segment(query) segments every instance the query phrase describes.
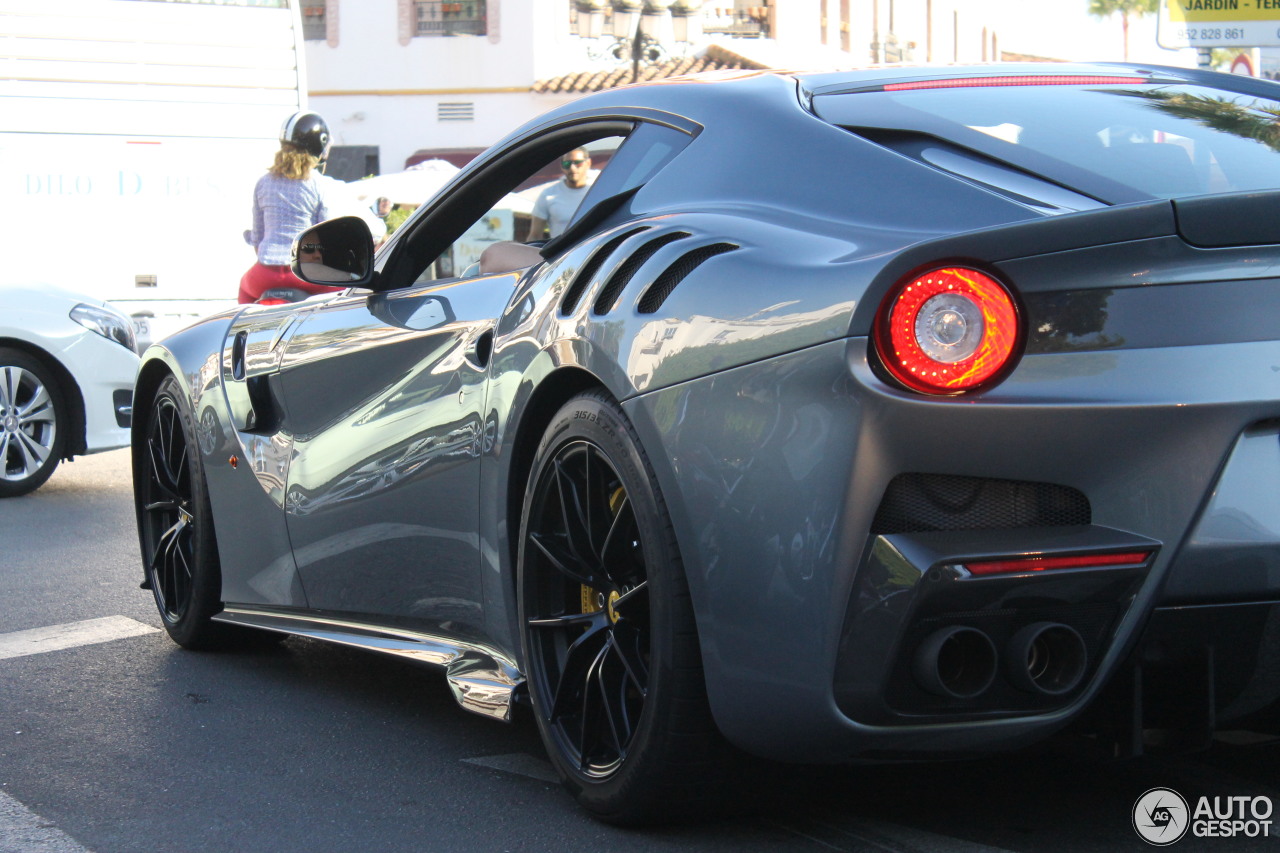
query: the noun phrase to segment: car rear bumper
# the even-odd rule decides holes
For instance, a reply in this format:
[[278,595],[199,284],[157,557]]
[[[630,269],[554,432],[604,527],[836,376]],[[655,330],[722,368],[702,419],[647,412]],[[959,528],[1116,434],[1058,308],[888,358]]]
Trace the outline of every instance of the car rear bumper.
[[[724,734],[743,748],[772,757],[810,761],[971,753],[1025,745],[1057,731],[1101,700],[1102,691],[1154,648],[1143,638],[1185,611],[1280,601],[1280,485],[1280,396],[1280,342],[1258,341],[1199,346],[1043,354],[1027,358],[1004,384],[977,399],[925,398],[885,386],[867,361],[867,340],[852,337],[637,398],[627,405],[647,445],[670,450],[656,465],[680,540],[697,611],[711,704]],[[947,695],[920,683],[919,651],[937,632],[957,625],[983,632],[993,649],[991,684],[971,695]],[[1017,678],[1011,643],[1022,629],[1044,623],[1067,627],[1054,636],[1079,635],[1082,674],[1067,690],[1036,691]],[[1143,563],[1103,569],[1016,573],[996,579],[939,578],[949,568],[973,558],[1137,550],[1149,552]],[[937,495],[912,525],[884,528],[884,511],[896,479],[918,475],[971,490]],[[1262,641],[1258,631],[1215,634],[1208,615],[1185,622],[1183,647],[1214,649],[1214,658],[1252,659]],[[1280,674],[1259,670],[1247,691],[1265,703],[1280,684]],[[1064,493],[1087,500],[1087,518],[1057,512]],[[1219,724],[1236,712],[1226,705],[1214,712]],[[1148,712],[1163,700],[1153,693]]]

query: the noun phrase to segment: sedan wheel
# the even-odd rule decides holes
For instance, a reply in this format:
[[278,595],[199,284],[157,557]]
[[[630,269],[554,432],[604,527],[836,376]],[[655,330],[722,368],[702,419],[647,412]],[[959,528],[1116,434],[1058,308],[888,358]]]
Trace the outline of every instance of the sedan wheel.
[[0,497],[13,497],[31,492],[47,481],[63,456],[66,431],[66,407],[62,393],[50,370],[36,359],[20,351],[6,348],[0,350],[0,465]]
[[619,824],[641,822],[703,799],[720,742],[707,707],[691,604],[671,526],[646,459],[626,417],[613,401],[600,395],[582,395],[563,407],[546,433],[536,457],[523,512],[519,571],[521,616],[528,683],[544,742],[564,783],[586,808]]
[[135,449],[134,468],[140,539],[146,574],[146,586],[151,589],[167,632],[178,644],[191,648],[207,648],[219,644],[228,632],[209,620],[220,608],[220,572],[202,463],[186,398],[175,379],[169,378],[161,385],[143,423],[144,445]]

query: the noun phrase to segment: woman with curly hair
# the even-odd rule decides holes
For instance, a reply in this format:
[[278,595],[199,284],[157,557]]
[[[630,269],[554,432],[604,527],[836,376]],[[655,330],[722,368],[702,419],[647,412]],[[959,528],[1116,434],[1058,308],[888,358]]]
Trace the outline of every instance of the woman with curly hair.
[[[356,212],[356,206],[344,183],[320,174],[330,143],[329,130],[321,115],[303,111],[295,114],[285,121],[280,134],[280,147],[268,172],[260,178],[255,186],[253,204],[253,227],[245,233],[245,240],[256,249],[257,261],[242,277],[239,289],[239,303],[255,303],[270,289],[287,288],[309,294],[334,291],[340,288],[310,284],[296,277],[290,269],[292,244],[301,232],[333,216]],[[366,222],[376,218],[365,215]]]

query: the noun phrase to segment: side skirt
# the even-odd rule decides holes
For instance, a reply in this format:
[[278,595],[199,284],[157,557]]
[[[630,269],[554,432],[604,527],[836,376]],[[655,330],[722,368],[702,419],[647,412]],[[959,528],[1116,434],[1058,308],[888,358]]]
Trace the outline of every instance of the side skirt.
[[215,621],[298,636],[406,658],[414,661],[444,668],[449,685],[457,702],[466,710],[509,723],[512,705],[525,680],[512,661],[494,649],[408,630],[309,615],[228,607],[214,617]]

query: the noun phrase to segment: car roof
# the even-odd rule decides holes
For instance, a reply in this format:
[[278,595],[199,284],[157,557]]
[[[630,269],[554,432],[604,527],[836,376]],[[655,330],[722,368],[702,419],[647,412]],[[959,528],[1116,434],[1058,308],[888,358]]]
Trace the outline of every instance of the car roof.
[[994,62],[989,63],[954,65],[881,65],[872,67],[833,71],[790,72],[809,90],[836,90],[840,88],[882,84],[900,80],[938,80],[968,77],[1022,75],[1113,76],[1118,74],[1148,76],[1158,72],[1165,77],[1167,72],[1186,70],[1132,63],[1029,62]]
[[1196,70],[1156,65],[1112,62],[994,62],[981,64],[945,65],[882,65],[835,70],[810,70],[777,68],[754,70],[733,69],[678,76],[636,83],[619,89],[649,88],[684,83],[700,84],[737,81],[767,76],[794,78],[808,95],[831,94],[860,90],[892,83],[997,76],[1069,76],[1092,77],[1137,76],[1162,81],[1191,81],[1204,73]]

